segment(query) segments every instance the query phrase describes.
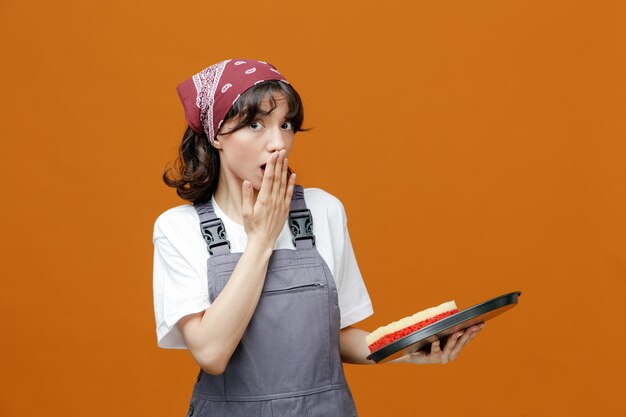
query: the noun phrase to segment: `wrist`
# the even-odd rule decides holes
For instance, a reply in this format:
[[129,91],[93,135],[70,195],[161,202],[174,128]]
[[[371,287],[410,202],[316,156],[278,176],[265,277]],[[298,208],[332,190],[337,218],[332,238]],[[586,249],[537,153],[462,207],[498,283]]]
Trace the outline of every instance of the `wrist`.
[[407,361],[407,355],[405,355],[388,362],[391,363],[406,363]]
[[248,239],[245,251],[249,251],[257,255],[265,257],[270,257],[273,251],[273,243],[269,242],[265,239],[255,238],[252,237]]

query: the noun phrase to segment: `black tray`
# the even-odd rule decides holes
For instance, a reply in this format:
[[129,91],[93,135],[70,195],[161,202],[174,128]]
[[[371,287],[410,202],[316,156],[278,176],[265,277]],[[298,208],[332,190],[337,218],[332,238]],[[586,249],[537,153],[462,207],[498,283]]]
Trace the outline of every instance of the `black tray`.
[[500,296],[484,302],[454,314],[432,324],[422,328],[402,338],[397,340],[370,354],[367,358],[379,363],[384,363],[403,356],[407,354],[415,352],[430,345],[434,341],[438,340],[442,341],[441,345],[443,349],[445,339],[450,335],[454,333],[490,319],[499,315],[512,308],[516,305],[521,292],[517,291]]

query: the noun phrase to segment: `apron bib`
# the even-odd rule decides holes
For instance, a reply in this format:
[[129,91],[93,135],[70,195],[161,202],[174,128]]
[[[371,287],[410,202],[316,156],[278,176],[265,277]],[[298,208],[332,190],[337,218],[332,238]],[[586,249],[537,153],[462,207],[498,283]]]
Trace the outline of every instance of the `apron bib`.
[[[275,250],[271,256],[263,289],[257,307],[241,340],[222,375],[210,375],[201,370],[194,388],[188,416],[213,417],[346,417],[357,416],[353,400],[345,379],[339,349],[340,316],[337,289],[329,268],[315,247],[315,238],[312,232],[312,216],[306,206],[302,187],[297,185],[294,189],[290,210],[289,223],[296,250],[284,249]],[[195,207],[200,217],[201,227],[211,255],[208,259],[208,279],[209,297],[211,304],[224,288],[242,254],[231,252],[222,221],[216,215],[210,202]]]

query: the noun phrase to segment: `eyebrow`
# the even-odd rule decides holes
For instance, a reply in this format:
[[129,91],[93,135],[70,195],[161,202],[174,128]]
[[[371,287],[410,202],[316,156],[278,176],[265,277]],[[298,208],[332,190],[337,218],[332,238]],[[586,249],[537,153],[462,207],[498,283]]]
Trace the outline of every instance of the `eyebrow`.
[[[255,119],[259,118],[264,119],[271,115],[275,109],[269,112],[259,111],[254,117]],[[290,120],[294,117],[287,117],[289,116],[289,112],[288,111],[285,115],[284,120]]]

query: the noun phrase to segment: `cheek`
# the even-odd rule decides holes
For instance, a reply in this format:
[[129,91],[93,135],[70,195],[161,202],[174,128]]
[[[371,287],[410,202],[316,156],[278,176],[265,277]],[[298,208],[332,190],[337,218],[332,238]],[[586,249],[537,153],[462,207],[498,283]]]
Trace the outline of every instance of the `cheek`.
[[293,147],[294,143],[294,137],[285,140],[285,147],[288,155],[290,153]]
[[253,151],[245,147],[231,147],[233,148],[224,149],[223,155],[224,159],[230,168],[236,171],[244,170],[248,169],[250,164],[254,163],[256,167],[256,158]]

